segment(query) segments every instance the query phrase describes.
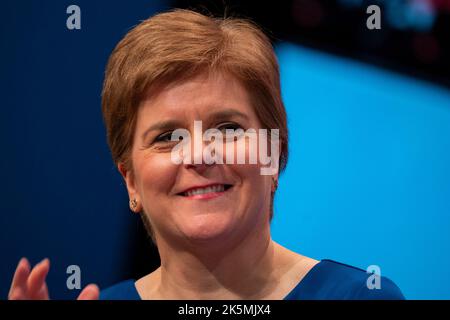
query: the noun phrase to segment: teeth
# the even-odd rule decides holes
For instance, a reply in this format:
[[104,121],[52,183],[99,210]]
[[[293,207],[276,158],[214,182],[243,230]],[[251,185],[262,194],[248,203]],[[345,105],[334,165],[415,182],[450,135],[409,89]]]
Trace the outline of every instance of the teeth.
[[214,192],[223,192],[225,189],[224,185],[216,185],[212,186],[209,186],[205,188],[199,188],[190,190],[186,192],[185,193],[186,196],[191,196],[209,193]]

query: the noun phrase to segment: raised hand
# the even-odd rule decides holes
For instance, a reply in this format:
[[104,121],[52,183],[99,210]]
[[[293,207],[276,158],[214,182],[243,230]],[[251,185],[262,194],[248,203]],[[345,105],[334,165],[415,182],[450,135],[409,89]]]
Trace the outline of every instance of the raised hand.
[[[8,296],[8,300],[49,300],[49,295],[47,285],[45,280],[50,268],[50,263],[49,259],[44,259],[31,270],[29,262],[26,258],[22,258],[19,262],[16,269]],[[89,284],[82,290],[77,299],[80,300],[97,300],[99,297],[99,288],[94,284]]]

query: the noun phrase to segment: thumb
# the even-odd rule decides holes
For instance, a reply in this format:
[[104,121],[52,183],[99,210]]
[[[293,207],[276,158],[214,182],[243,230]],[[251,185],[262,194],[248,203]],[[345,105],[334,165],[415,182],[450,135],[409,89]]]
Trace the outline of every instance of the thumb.
[[99,291],[100,291],[97,285],[93,284],[90,284],[86,286],[79,295],[77,299],[78,300],[98,300],[99,298]]

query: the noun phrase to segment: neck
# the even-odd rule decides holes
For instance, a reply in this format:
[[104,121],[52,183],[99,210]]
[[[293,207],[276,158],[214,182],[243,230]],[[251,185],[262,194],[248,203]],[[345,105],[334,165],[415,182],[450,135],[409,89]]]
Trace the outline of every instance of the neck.
[[268,222],[264,227],[255,229],[260,232],[249,232],[244,239],[239,239],[233,243],[221,241],[227,245],[200,247],[193,247],[189,250],[172,247],[165,243],[158,243],[161,257],[161,267],[156,271],[158,281],[156,291],[158,296],[163,299],[260,299],[271,291],[277,282],[277,275],[276,257],[281,247],[273,242],[270,236],[270,226]]

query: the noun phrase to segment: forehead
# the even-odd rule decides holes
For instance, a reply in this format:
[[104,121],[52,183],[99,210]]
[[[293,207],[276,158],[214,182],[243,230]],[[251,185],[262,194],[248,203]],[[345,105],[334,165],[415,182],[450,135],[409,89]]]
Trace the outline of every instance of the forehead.
[[221,109],[235,109],[247,115],[251,118],[256,117],[250,101],[250,97],[246,89],[237,79],[230,75],[223,73],[204,73],[187,80],[167,86],[158,92],[150,95],[141,102],[138,118],[150,118],[157,120],[163,118],[183,117],[200,119],[206,114],[219,111]]

